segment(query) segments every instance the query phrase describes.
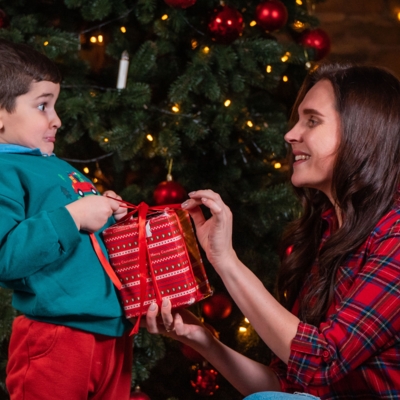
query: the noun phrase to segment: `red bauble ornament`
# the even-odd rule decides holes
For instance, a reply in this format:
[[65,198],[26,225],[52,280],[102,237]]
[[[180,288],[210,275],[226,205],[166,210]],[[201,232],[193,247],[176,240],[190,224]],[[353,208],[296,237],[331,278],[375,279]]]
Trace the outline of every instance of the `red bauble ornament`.
[[268,32],[272,32],[278,30],[282,28],[286,25],[288,18],[288,12],[286,7],[281,1],[277,0],[269,0],[261,3],[257,6],[256,11],[256,21],[259,26]]
[[195,4],[196,2],[196,0],[164,0],[166,4],[172,7],[176,8],[180,8],[184,9],[189,7]]
[[202,310],[205,316],[212,319],[222,319],[227,318],[230,314],[232,310],[232,302],[229,296],[223,293],[217,293],[202,302]]
[[221,43],[228,44],[234,41],[239,37],[243,30],[243,18],[240,12],[238,12],[235,8],[227,6],[221,6],[216,9],[213,14],[208,25],[209,30],[214,40],[215,40]]
[[331,43],[330,38],[326,32],[319,28],[317,28],[312,30],[308,30],[303,33],[300,38],[300,43],[305,47],[312,47],[315,51],[315,59],[316,61],[320,60],[326,56],[330,52]]
[[181,203],[187,198],[187,194],[184,188],[178,183],[172,180],[173,177],[167,176],[167,180],[162,182],[158,184],[155,190],[153,195],[154,199],[156,205],[164,205],[177,203]]
[[199,367],[194,367],[193,372],[193,379],[191,379],[191,384],[197,394],[204,396],[212,396],[219,387],[217,383],[218,372],[213,368],[206,365]]
[[0,10],[0,28],[5,28],[8,24],[8,18],[6,13],[1,9]]
[[132,391],[130,395],[129,400],[152,400],[150,399],[151,398],[141,391],[139,386],[136,386],[134,390],[135,391]]
[[[186,344],[180,343],[180,347],[183,354],[186,358],[194,362],[199,363],[205,361],[204,357],[199,353],[195,350]],[[219,334],[214,327],[213,328],[210,324],[204,323],[204,326],[209,330],[210,330],[213,335],[217,338],[219,338]]]

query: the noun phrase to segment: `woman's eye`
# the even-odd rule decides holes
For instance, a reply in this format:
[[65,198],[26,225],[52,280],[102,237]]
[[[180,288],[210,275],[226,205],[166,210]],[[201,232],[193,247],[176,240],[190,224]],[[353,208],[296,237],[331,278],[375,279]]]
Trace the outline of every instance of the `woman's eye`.
[[311,127],[315,126],[317,124],[317,120],[312,117],[310,117],[308,121],[308,125]]
[[44,111],[45,109],[45,104],[40,104],[38,107],[38,108],[40,111]]

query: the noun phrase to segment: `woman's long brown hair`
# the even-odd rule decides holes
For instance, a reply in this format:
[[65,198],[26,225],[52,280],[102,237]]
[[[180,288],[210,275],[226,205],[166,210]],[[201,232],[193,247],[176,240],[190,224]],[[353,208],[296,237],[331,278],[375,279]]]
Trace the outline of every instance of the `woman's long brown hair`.
[[[323,226],[321,214],[333,206],[326,196],[318,190],[306,188],[295,188],[303,207],[303,215],[288,227],[283,237],[281,251],[281,266],[277,281],[278,298],[288,309],[292,308],[311,269],[314,262],[318,257],[318,274],[305,297],[300,300],[300,319],[306,322],[317,325],[324,320],[327,310],[333,299],[337,272],[339,267],[345,263],[347,257],[356,251],[369,235],[379,220],[393,205],[399,183],[400,169],[400,81],[389,72],[382,68],[347,65],[326,64],[321,66],[308,76],[299,93],[291,120],[294,124],[298,118],[297,109],[309,89],[322,79],[330,81],[334,90],[337,110],[340,116],[341,140],[333,173],[332,191],[334,198],[342,213],[343,223],[328,239],[319,251]],[[292,251],[288,254],[287,249],[292,246]]]

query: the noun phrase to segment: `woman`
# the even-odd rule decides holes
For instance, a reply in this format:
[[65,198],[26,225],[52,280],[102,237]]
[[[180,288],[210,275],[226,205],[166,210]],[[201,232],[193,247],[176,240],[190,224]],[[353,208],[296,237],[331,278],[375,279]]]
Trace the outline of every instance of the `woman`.
[[[237,257],[231,242],[232,215],[217,193],[207,190],[192,192],[182,207],[189,210],[194,221],[198,238],[210,261],[221,277],[233,299],[276,356],[268,367],[249,359],[220,343],[186,309],[172,314],[168,299],[161,306],[161,317],[156,317],[158,310],[154,304],[148,312],[147,323],[149,332],[166,334],[192,347],[200,353],[234,385],[248,400],[281,399],[303,399],[309,395],[322,399],[400,399],[400,313],[400,195],[398,191],[400,172],[400,83],[390,72],[374,67],[323,65],[308,76],[299,94],[292,117],[293,127],[284,137],[291,148],[292,183],[302,202],[304,210],[301,218],[290,225],[283,239],[280,271],[278,277],[278,301],[269,293],[258,279]],[[202,203],[209,208],[213,216],[206,221],[199,207]]]

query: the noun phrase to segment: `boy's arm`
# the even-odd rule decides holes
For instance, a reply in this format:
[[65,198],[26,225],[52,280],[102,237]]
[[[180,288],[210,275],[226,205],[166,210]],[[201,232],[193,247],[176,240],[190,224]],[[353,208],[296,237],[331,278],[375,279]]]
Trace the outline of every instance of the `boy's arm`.
[[43,211],[32,217],[25,219],[25,210],[24,205],[4,196],[0,196],[0,281],[9,281],[26,277],[46,266],[60,260],[73,251],[81,240],[78,230],[70,214],[64,206],[51,211]]

